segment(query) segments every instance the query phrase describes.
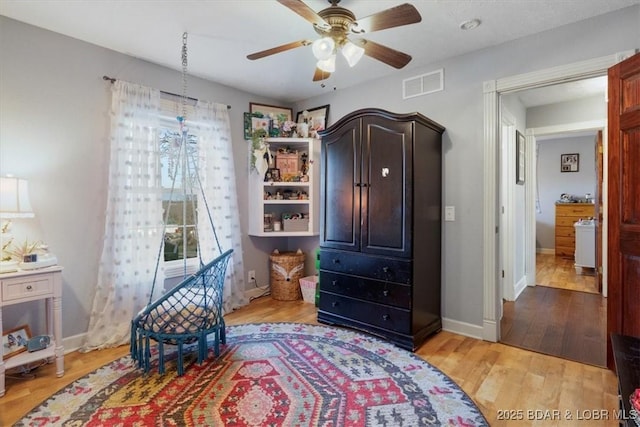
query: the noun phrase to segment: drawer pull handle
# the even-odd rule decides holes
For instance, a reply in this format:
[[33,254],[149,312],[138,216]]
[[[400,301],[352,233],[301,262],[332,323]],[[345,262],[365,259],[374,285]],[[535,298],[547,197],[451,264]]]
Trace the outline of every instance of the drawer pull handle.
[[334,258],[333,261],[334,264],[339,264],[340,262],[340,260],[336,258]]
[[334,301],[333,303],[332,301],[332,307],[336,307],[340,304],[339,303]]
[[384,268],[382,269],[384,273],[388,273],[390,270],[391,269],[387,266],[384,266],[386,267],[382,267]]
[[384,321],[388,321],[390,318],[391,317],[387,314],[384,314],[382,317],[382,318]]
[[389,291],[387,290],[383,290],[383,295],[384,297],[388,297],[389,295]]
[[332,283],[333,286],[337,286],[338,282],[337,280],[333,280]]
[[31,291],[33,289],[32,286],[33,285],[27,285],[26,288],[26,290]]

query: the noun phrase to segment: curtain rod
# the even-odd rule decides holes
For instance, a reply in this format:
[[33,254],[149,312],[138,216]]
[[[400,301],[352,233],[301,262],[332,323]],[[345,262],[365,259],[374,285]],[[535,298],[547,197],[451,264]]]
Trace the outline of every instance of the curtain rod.
[[[102,78],[104,79],[102,80],[108,81],[112,84],[116,82],[117,78],[112,78],[108,76],[104,75]],[[165,91],[159,91],[162,93],[180,98],[182,98],[182,96],[177,94]],[[187,99],[196,102],[199,100],[191,97],[187,97]],[[227,105],[227,109],[231,109],[231,105]]]

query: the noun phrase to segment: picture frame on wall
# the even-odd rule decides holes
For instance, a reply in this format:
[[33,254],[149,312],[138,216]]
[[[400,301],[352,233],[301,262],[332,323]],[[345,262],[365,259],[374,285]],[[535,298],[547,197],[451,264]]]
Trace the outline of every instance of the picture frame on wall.
[[568,154],[561,154],[561,172],[579,172],[579,153],[570,153]]
[[262,104],[250,102],[250,113],[252,117],[259,117],[268,118],[272,120],[272,126],[278,128],[279,128],[282,123],[279,122],[291,121],[293,116],[292,109],[285,107]]
[[330,105],[325,105],[313,108],[298,112],[296,116],[296,123],[303,123],[305,119],[309,125],[309,132],[312,137],[317,137],[317,132],[324,130],[327,126],[328,117]]
[[[256,130],[263,129],[266,131],[266,135],[268,136],[270,132],[272,125],[272,120],[266,117],[251,117],[251,133],[255,132]],[[248,139],[252,139],[250,135]]]
[[524,185],[525,181],[526,149],[526,140],[523,134],[516,130],[516,184],[520,185]]
[[2,358],[3,360],[14,356],[27,350],[27,344],[32,335],[28,325],[23,325],[3,332],[2,341]]

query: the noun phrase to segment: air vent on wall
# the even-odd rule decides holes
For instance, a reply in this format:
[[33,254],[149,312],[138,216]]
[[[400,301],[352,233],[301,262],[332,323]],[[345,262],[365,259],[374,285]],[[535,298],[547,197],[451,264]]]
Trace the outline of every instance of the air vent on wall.
[[444,88],[443,68],[435,71],[412,77],[403,80],[403,99],[424,95],[435,92],[442,91]]

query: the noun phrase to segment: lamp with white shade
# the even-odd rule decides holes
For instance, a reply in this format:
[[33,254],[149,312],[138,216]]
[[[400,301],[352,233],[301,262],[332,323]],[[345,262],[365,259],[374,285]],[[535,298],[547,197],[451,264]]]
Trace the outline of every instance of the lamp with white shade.
[[[11,256],[18,250],[11,250],[11,246],[13,242],[13,237],[10,233],[11,221],[13,219],[31,218],[35,217],[29,198],[28,183],[26,179],[17,178],[12,176],[0,177],[0,219],[6,220],[1,227],[0,242],[2,250],[0,264],[0,273],[12,272],[18,269],[28,269],[41,268],[57,264],[56,257],[47,253],[42,254],[35,262],[24,262],[24,259],[19,260]],[[30,244],[35,248],[38,244],[34,243]],[[26,240],[24,246],[30,246]]]

